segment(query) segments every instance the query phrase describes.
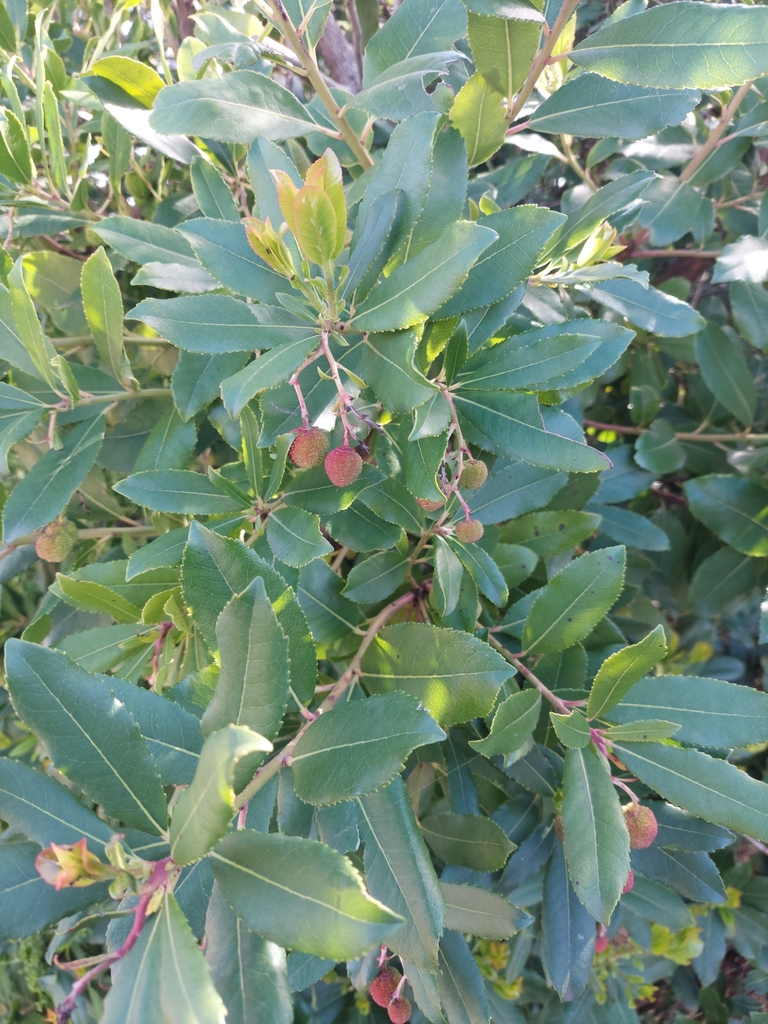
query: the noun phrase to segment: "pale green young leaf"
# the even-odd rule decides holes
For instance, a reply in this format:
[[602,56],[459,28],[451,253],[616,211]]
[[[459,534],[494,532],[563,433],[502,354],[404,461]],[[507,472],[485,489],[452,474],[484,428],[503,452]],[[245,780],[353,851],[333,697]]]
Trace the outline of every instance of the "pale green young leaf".
[[57,573],[56,578],[56,589],[63,600],[75,607],[90,612],[109,614],[116,622],[137,622],[141,617],[142,609],[101,584],[85,580],[79,580]]
[[493,718],[490,734],[482,740],[470,740],[470,746],[489,758],[497,754],[509,755],[523,747],[531,736],[538,722],[542,698],[536,689],[528,689],[513,694],[500,705]]
[[[503,145],[508,124],[502,104],[502,97],[483,77],[480,73],[476,72],[459,91],[449,114],[452,125],[460,132],[466,144],[469,166],[473,167],[485,162]],[[530,28],[526,25],[517,25],[525,31]],[[538,26],[534,30],[538,36]]]
[[50,364],[56,353],[54,347],[44,333],[25,283],[22,261],[19,257],[8,275],[8,286],[10,290],[12,312],[18,332],[18,336],[39,375],[52,389],[56,391],[56,381]]
[[123,378],[125,354],[123,342],[123,304],[119,286],[103,247],[99,247],[83,265],[81,280],[82,299],[86,317],[98,351],[102,366],[118,380]]
[[589,718],[599,718],[605,714],[624,697],[637,682],[652,669],[654,665],[666,658],[667,648],[664,629],[659,625],[641,641],[609,656],[601,665],[594,680],[590,694],[587,712]]
[[567,748],[584,748],[591,742],[591,734],[589,725],[582,713],[575,709],[571,714],[558,714],[550,711],[550,718],[556,734],[561,743]]

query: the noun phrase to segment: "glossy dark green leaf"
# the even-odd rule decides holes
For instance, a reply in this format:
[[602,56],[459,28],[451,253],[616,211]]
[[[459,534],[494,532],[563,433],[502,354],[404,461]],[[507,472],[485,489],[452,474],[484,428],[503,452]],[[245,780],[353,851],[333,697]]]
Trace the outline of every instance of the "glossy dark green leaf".
[[185,865],[200,859],[227,833],[236,810],[234,785],[235,773],[238,762],[249,754],[269,752],[273,747],[268,740],[243,726],[227,725],[208,736],[202,749],[197,769],[191,783],[181,794],[174,808],[170,830],[171,854],[176,864]]
[[745,478],[714,474],[697,478],[686,482],[685,488],[692,513],[722,540],[738,551],[754,556],[768,555],[768,529],[765,518],[765,511],[768,506],[768,492]]
[[530,689],[514,693],[500,705],[494,716],[489,736],[482,740],[470,741],[470,745],[488,758],[498,754],[510,754],[522,748],[531,735],[538,721],[541,703],[541,697],[537,690]]
[[237,294],[274,304],[276,292],[286,288],[286,280],[272,270],[257,256],[248,243],[244,228],[239,221],[218,219],[223,215],[218,214],[214,216],[198,218],[184,222],[180,228],[205,270],[223,285]]
[[673,805],[654,800],[650,805],[657,819],[658,831],[655,846],[690,851],[711,851],[724,848],[732,843],[734,838],[733,833],[724,828],[710,823],[694,816]]
[[130,475],[114,486],[114,490],[139,505],[160,511],[181,514],[213,514],[237,511],[243,505],[217,489],[204,474],[186,470],[150,470]]
[[492,820],[479,815],[445,813],[428,816],[421,821],[420,826],[426,842],[437,856],[448,863],[470,868],[477,871],[494,871],[502,868],[515,845],[509,841],[501,828]]
[[387,940],[392,949],[420,968],[433,973],[437,969],[438,940],[443,931],[445,907],[442,893],[423,838],[417,826],[403,780],[397,776],[387,787],[358,799],[360,834],[364,842],[364,855],[367,885],[371,894],[404,918],[405,922]]
[[361,668],[361,681],[368,690],[377,693],[402,690],[417,698],[443,726],[450,725],[486,715],[491,708],[499,687],[514,672],[504,659],[479,639],[453,630],[440,628],[423,623],[404,623],[382,629],[363,657]]
[[578,898],[595,919],[607,924],[620,897],[629,873],[629,837],[616,790],[611,781],[609,769],[590,748],[579,749],[571,748],[566,752],[563,785],[563,809],[564,845],[569,877]]
[[201,950],[174,896],[166,893],[158,910],[148,921],[132,949],[112,972],[113,983],[104,1005],[102,1020],[107,1024],[170,1024],[182,1015],[195,1024],[224,1024],[226,1009],[215,988]]
[[293,1024],[293,1014],[285,951],[275,944],[248,930],[241,918],[236,915],[222,895],[219,887],[215,885],[208,907],[205,928],[207,941],[205,955],[207,965],[215,985],[227,1009],[227,1024],[246,1024],[265,1016],[275,1024]]
[[303,567],[300,573],[297,594],[302,609],[307,617],[314,640],[319,643],[332,643],[348,634],[360,623],[362,616],[355,603],[343,596],[344,580],[338,575],[322,560],[318,559]]
[[108,245],[127,259],[140,264],[151,262],[160,262],[186,265],[193,268],[199,265],[189,244],[181,233],[165,226],[148,221],[137,220],[131,217],[111,216],[99,222],[97,233]]
[[568,477],[566,473],[539,468],[520,462],[498,459],[485,484],[474,493],[466,496],[472,512],[472,517],[484,524],[496,523],[515,518],[533,510],[545,506],[567,483]]
[[208,735],[228,724],[247,727],[270,740],[278,733],[288,701],[290,678],[290,670],[287,639],[265,590],[264,580],[257,576],[242,593],[229,601],[217,619],[216,632],[221,662],[221,668],[215,693],[203,716],[202,725],[204,733]]
[[632,863],[645,877],[662,882],[685,897],[699,903],[725,903],[728,897],[717,868],[706,852],[690,852],[658,848],[654,846],[648,849],[636,850],[632,852]]
[[557,737],[564,746],[570,748],[584,748],[591,742],[591,734],[589,724],[583,715],[575,708],[570,714],[560,714],[550,711],[550,719]]
[[601,717],[623,698],[638,681],[666,656],[667,648],[663,626],[658,626],[641,641],[609,656],[599,668],[591,689],[587,711],[590,718]]
[[482,975],[464,937],[454,931],[447,931],[442,937],[440,945],[440,962],[442,970],[438,977],[438,984],[441,1002],[449,1020],[469,1024],[487,1024],[491,1016],[491,1012]]
[[111,815],[134,827],[157,833],[162,832],[167,822],[166,803],[156,768],[134,718],[113,696],[106,684],[90,675],[59,652],[19,640],[11,640],[6,647],[6,667],[8,688],[17,713],[38,735],[57,768],[80,786]]
[[600,525],[600,518],[592,513],[574,511],[552,512],[534,512],[521,517],[504,527],[503,538],[505,542],[516,545],[520,545],[543,558],[548,558],[571,549],[592,535]]
[[614,547],[581,556],[556,575],[536,598],[526,621],[523,633],[523,643],[526,651],[543,653],[562,650],[583,639],[609,610],[620,594],[624,576],[625,550],[621,547]]
[[394,692],[362,701],[351,701],[321,716],[311,724],[299,741],[292,755],[291,764],[296,792],[300,799],[316,806],[334,804],[367,794],[387,784],[403,767],[408,754],[417,747],[445,739],[445,733],[415,699],[401,692]]
[[105,423],[101,415],[76,425],[63,439],[63,447],[57,450],[52,448],[43,455],[16,486],[6,502],[3,511],[3,541],[8,543],[54,520],[65,508],[74,492],[82,483],[94,465],[103,440]]
[[669,537],[657,526],[644,517],[627,509],[590,503],[584,511],[601,515],[600,532],[615,542],[646,551],[669,551],[670,543]]
[[543,946],[542,955],[544,968],[561,999],[569,1001],[581,994],[586,987],[591,972],[596,937],[595,920],[576,895],[568,875],[562,843],[557,842],[546,875],[542,913]]
[[249,830],[231,833],[220,842],[212,854],[214,872],[224,897],[250,929],[281,946],[339,960],[348,960],[387,940],[402,923],[402,919],[366,893],[358,872],[346,858],[320,843],[311,840],[276,834],[261,834]]
[[595,300],[625,316],[629,322],[662,337],[684,337],[697,332],[704,324],[703,317],[687,303],[652,287],[644,288],[638,281],[626,280],[604,281],[590,290]]
[[712,678],[674,675],[640,679],[615,707],[611,707],[607,717],[619,723],[627,723],[640,719],[655,718],[673,722],[682,727],[675,737],[679,741],[711,748],[741,747],[763,742],[768,732],[768,696],[748,686],[741,686]]
[[499,940],[508,938],[532,922],[530,916],[510,903],[506,898],[476,886],[443,882],[441,886],[446,906],[446,927],[454,931],[486,938]]
[[507,603],[508,592],[507,584],[500,570],[489,554],[482,548],[476,544],[464,544],[454,536],[449,539],[449,544],[475,583],[478,590],[494,604],[500,607]]
[[286,564],[298,568],[317,558],[325,556],[332,551],[332,545],[321,535],[318,516],[296,507],[286,507],[271,514],[268,521],[266,534],[269,545],[276,557]]
[[242,368],[248,357],[248,352],[225,353],[218,355],[199,355],[181,350],[172,379],[172,389],[174,402],[181,417],[186,421],[218,397],[221,383]]
[[718,400],[739,420],[747,426],[751,424],[755,413],[757,397],[753,377],[746,360],[741,342],[725,333],[717,324],[708,323],[703,331],[698,334],[695,341],[696,358],[705,382]]

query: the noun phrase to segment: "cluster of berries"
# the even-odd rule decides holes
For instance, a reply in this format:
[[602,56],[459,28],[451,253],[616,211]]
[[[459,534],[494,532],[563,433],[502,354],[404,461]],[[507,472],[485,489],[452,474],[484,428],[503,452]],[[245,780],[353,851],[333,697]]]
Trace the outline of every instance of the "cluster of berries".
[[290,458],[298,468],[305,469],[316,467],[324,463],[326,472],[331,482],[340,487],[348,486],[358,478],[362,470],[363,460],[358,452],[346,444],[329,451],[329,438],[326,432],[316,427],[303,427],[298,430],[289,450]]
[[369,993],[373,1001],[379,1006],[387,1009],[391,1024],[405,1024],[410,1020],[411,1012],[411,1002],[397,993],[403,976],[395,969],[385,965],[369,986]]

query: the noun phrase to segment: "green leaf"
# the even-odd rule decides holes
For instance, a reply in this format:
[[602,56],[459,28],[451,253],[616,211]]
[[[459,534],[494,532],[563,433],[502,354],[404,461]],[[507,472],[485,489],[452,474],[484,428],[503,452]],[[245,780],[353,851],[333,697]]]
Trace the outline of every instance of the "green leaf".
[[474,392],[459,390],[453,394],[466,437],[486,450],[511,459],[523,459],[531,464],[553,469],[580,472],[599,472],[607,468],[606,457],[575,436],[574,422],[564,414],[554,423],[564,431],[548,429],[542,417],[536,396],[495,391]]
[[[572,212],[555,239],[555,244],[546,254],[551,258],[555,258],[583,243],[599,225],[607,219],[620,214],[625,215],[642,207],[647,197],[645,193],[656,178],[651,171],[639,170],[622,176],[598,189],[583,205]],[[568,84],[552,95],[551,100],[560,97]],[[578,321],[571,326],[578,328],[583,326]],[[615,88],[603,78],[598,80]]]
[[102,367],[119,381],[124,375],[123,363],[126,357],[123,342],[123,304],[119,286],[103,247],[99,247],[83,266],[81,281],[82,299],[86,317],[98,351]]
[[437,390],[436,386],[415,368],[414,359],[417,343],[416,331],[403,331],[390,334],[371,334],[364,337],[362,364],[362,375],[385,408],[393,412],[407,413],[430,398]]
[[369,793],[385,785],[404,768],[405,759],[414,748],[445,739],[445,733],[415,699],[396,691],[382,696],[375,696],[363,701],[351,701],[321,716],[311,724],[299,741],[292,755],[291,764],[296,792],[300,799],[316,806],[335,804]]
[[[440,109],[442,89],[435,92],[434,85],[449,74],[451,65],[468,58],[455,50],[439,52],[410,57],[393,65],[370,82],[365,89],[354,97],[353,103],[354,107],[375,115],[398,121],[420,112]],[[428,82],[431,86],[428,92],[425,86]]]
[[681,809],[668,804],[655,801],[652,806],[658,822],[657,846],[668,848],[692,851],[711,851],[721,849],[729,845],[733,840],[733,833],[725,829],[689,814]]
[[666,533],[643,516],[625,509],[612,506],[591,503],[586,507],[585,512],[598,514],[601,518],[600,533],[620,544],[642,550],[653,551],[665,551],[670,549],[670,540]]
[[322,560],[318,559],[303,567],[300,572],[297,593],[299,604],[307,617],[312,635],[316,643],[326,643],[331,644],[346,636],[360,623],[362,616],[356,605],[342,594],[345,581]]
[[415,0],[408,3],[402,11],[398,8],[395,13],[375,35],[366,48],[363,79],[364,85],[393,65],[409,57],[450,49],[455,41],[466,36],[466,12],[459,0]]
[[706,616],[718,614],[723,607],[731,601],[752,590],[759,582],[760,561],[750,556],[742,554],[728,547],[724,547],[699,563],[689,586],[688,597],[689,602],[698,613]]
[[635,447],[635,461],[644,468],[658,475],[662,475],[674,472],[682,467],[685,463],[685,451],[677,440],[673,426],[667,420],[655,419],[649,429],[638,438]]
[[386,940],[393,950],[420,968],[433,973],[437,970],[438,941],[443,929],[445,907],[442,893],[422,835],[417,826],[402,778],[397,776],[387,787],[357,800],[361,838],[364,843],[364,859],[367,884],[372,895],[383,902],[403,918],[405,922]]
[[227,901],[251,930],[284,947],[331,958],[335,961],[351,959],[386,940],[402,923],[402,919],[365,893],[359,873],[346,858],[323,844],[311,840],[277,834],[262,834],[247,830],[231,833],[221,841],[211,855],[215,876]]
[[698,751],[665,744],[646,743],[635,745],[624,743],[613,743],[614,751],[628,769],[652,789],[671,802],[687,811],[704,819],[764,841],[768,838],[768,814],[766,800],[768,789],[765,784],[754,779],[734,765]]
[[768,696],[753,688],[706,677],[676,676],[642,678],[607,716],[618,723],[629,723],[639,719],[655,717],[681,725],[675,740],[711,748],[741,747],[763,742],[768,732]]
[[550,718],[556,734],[561,743],[568,748],[584,748],[591,742],[591,734],[589,725],[584,716],[575,709],[571,714],[557,714],[550,711]]
[[544,885],[542,911],[542,930],[543,936],[542,961],[548,977],[562,1000],[572,1000],[583,992],[589,980],[593,961],[596,933],[594,919],[578,898],[568,876],[562,843],[557,841],[547,872]]
[[591,513],[575,511],[562,511],[560,512],[536,512],[520,517],[513,522],[506,524],[503,530],[503,540],[512,544],[519,545],[543,558],[549,558],[571,549],[592,535],[600,525],[600,517]]
[[372,604],[384,600],[405,582],[410,565],[407,555],[395,550],[393,551],[381,551],[358,563],[350,570],[343,592],[345,598],[353,602],[364,604]]
[[672,243],[690,231],[700,244],[707,238],[714,228],[715,211],[711,200],[697,191],[687,182],[673,176],[657,177],[644,194],[645,205],[639,213],[638,222],[650,231],[649,240],[652,245],[663,246]]
[[397,268],[386,278],[378,283],[357,309],[353,321],[354,326],[361,331],[391,331],[409,327],[423,321],[443,304],[458,288],[479,256],[497,237],[494,231],[466,221],[459,221],[447,230],[440,239]]
[[591,748],[578,749],[572,748],[566,751],[563,785],[563,809],[564,845],[569,877],[578,898],[593,917],[607,924],[620,897],[629,872],[629,837],[617,792],[610,779],[610,772]]
[[489,758],[498,754],[510,755],[525,746],[538,722],[542,698],[536,689],[528,689],[513,694],[500,705],[494,716],[489,736],[481,740],[468,741],[471,747]]
[[112,834],[112,829],[79,801],[67,787],[50,776],[9,757],[2,757],[0,761],[0,814],[9,827],[44,847],[51,843],[74,844],[84,837],[88,840],[88,849],[99,856]]
[[721,404],[746,426],[751,425],[755,412],[757,397],[753,376],[746,361],[742,343],[737,339],[729,335],[715,323],[709,322],[704,329],[696,336],[695,345],[696,358],[705,382]]
[[502,657],[477,638],[449,629],[445,629],[422,623],[404,623],[382,629],[363,657],[361,668],[361,680],[369,691],[379,694],[401,689],[417,698],[443,727],[488,715],[501,684],[512,676],[513,671]]
[[528,205],[500,211],[480,219],[479,224],[496,232],[498,237],[485,251],[472,268],[466,280],[459,290],[440,310],[439,317],[449,317],[497,302],[506,296],[532,273],[545,246],[562,222],[564,216],[539,206]]
[[600,348],[599,340],[585,335],[560,333],[553,336],[534,338],[540,332],[529,332],[487,349],[481,349],[463,367],[457,385],[466,390],[548,390],[550,383],[565,375],[572,375]]
[[644,288],[638,281],[626,280],[603,281],[589,290],[595,300],[625,316],[630,322],[660,337],[686,337],[699,331],[705,325],[702,316],[687,303],[652,287]]
[[203,741],[199,719],[183,709],[180,705],[153,692],[113,676],[100,675],[101,679],[134,718],[151,754],[163,785],[180,785],[190,783],[196,770]]
[[24,938],[35,933],[67,916],[83,911],[96,899],[106,898],[106,887],[71,888],[58,892],[42,879],[35,865],[35,860],[41,849],[36,843],[18,842],[4,842],[0,848],[0,936],[3,940]]
[[62,449],[47,451],[18,484],[4,506],[3,517],[3,539],[7,543],[53,520],[65,507],[74,491],[83,481],[95,462],[103,436],[104,424],[102,417],[98,416],[78,425],[65,436]]
[[116,55],[98,59],[90,68],[90,72],[113,83],[144,107],[151,108],[156,96],[164,88],[164,82],[154,69],[149,65],[124,56]]
[[13,318],[18,331],[18,337],[32,362],[38,376],[48,384],[51,389],[56,390],[56,383],[50,361],[56,356],[55,349],[43,332],[33,303],[25,284],[22,261],[19,257],[7,277],[9,287]]
[[[485,162],[503,146],[508,125],[500,94],[487,82],[480,73],[476,72],[462,87],[457,95],[449,115],[452,124],[461,134],[466,144],[469,166],[474,167]],[[530,31],[529,26],[523,24],[516,27],[524,32]],[[535,33],[538,37],[538,25]]]
[[502,940],[510,937],[532,922],[530,915],[514,906],[505,897],[473,885],[442,882],[441,887],[445,901],[446,913],[446,927],[453,931],[490,939]]
[[387,522],[401,527],[408,532],[420,534],[424,523],[423,513],[410,493],[402,484],[392,478],[385,478],[384,480],[363,491],[360,500],[378,516]]
[[454,536],[449,538],[448,542],[477,586],[478,590],[488,598],[494,605],[501,606],[506,604],[508,596],[508,590],[506,582],[497,565],[487,552],[477,544],[464,544]]
[[241,369],[248,358],[247,352],[226,353],[219,355],[197,355],[181,350],[171,381],[174,402],[180,415],[185,422],[219,396],[220,383]]
[[317,673],[315,649],[306,619],[293,593],[280,574],[255,554],[251,549],[236,541],[220,536],[195,522],[190,527],[188,544],[184,554],[182,581],[184,597],[191,610],[196,624],[211,649],[217,646],[216,624],[220,613],[232,597],[243,592],[257,576],[263,579],[266,591],[288,640],[292,689],[303,703],[309,703],[315,688]]
[[615,80],[656,88],[684,89],[689,88],[715,89],[736,86],[764,74],[768,63],[768,13],[763,8],[699,3],[694,8],[685,3],[670,3],[606,25],[572,50],[572,59],[577,65]]
[[233,71],[220,79],[207,79],[181,82],[165,88],[158,94],[150,120],[150,126],[163,135],[179,133],[200,136],[222,142],[250,144],[257,136],[277,143],[318,129],[307,110],[286,88],[256,71]]
[[630,724],[613,726],[604,730],[604,736],[609,740],[615,739],[620,741],[639,742],[653,742],[673,737],[680,731],[680,726],[671,722],[659,720],[639,720]]
[[448,863],[482,872],[498,870],[504,866],[509,855],[516,848],[496,822],[483,816],[471,814],[447,814],[429,815],[421,821],[420,826],[427,844],[440,859]]
[[621,547],[611,547],[583,555],[567,566],[550,581],[536,599],[526,621],[523,633],[523,645],[528,653],[543,653],[562,650],[582,640],[610,609],[621,592],[624,574],[625,550]]
[[0,122],[0,172],[8,178],[21,184],[27,184],[31,181],[33,168],[28,140],[22,123],[12,110],[4,108]]
[[213,165],[202,157],[195,157],[190,166],[190,176],[195,196],[201,211],[204,217],[240,224],[240,212],[229,188]]
[[569,80],[540,105],[530,119],[531,126],[535,131],[557,134],[563,133],[592,138],[619,136],[627,140],[641,139],[659,132],[667,126],[680,124],[701,99],[699,91],[651,88],[614,82],[597,74],[585,73]]
[[221,493],[210,481],[208,477],[194,471],[165,469],[139,472],[125,478],[112,488],[136,504],[159,511],[181,514],[219,514],[238,510],[241,506],[230,497]]
[[438,976],[438,984],[440,1000],[449,1021],[464,1024],[487,1024],[491,1017],[491,1011],[484,981],[477,964],[463,936],[453,931],[447,931],[443,936],[440,943],[440,957],[442,969]]
[[532,510],[546,505],[568,482],[568,474],[539,468],[522,463],[498,459],[495,464],[485,484],[467,499],[472,511],[472,517],[486,525],[512,519]]
[[588,701],[587,712],[589,719],[602,717],[621,700],[640,679],[649,672],[655,665],[666,657],[667,649],[664,628],[660,625],[639,642],[609,656],[601,665],[594,680]]
[[296,369],[316,346],[317,338],[316,333],[308,333],[277,347],[265,352],[236,373],[222,381],[220,387],[222,399],[227,410],[232,418],[238,418],[246,405],[256,395],[266,390],[272,389],[288,380]]
[[195,776],[191,783],[181,794],[175,806],[170,828],[171,854],[175,863],[185,865],[200,859],[228,832],[236,810],[234,784],[235,772],[238,762],[248,755],[257,752],[269,752],[273,746],[268,740],[243,726],[228,725],[208,736],[203,746]]
[[173,407],[158,420],[138,455],[134,467],[135,472],[165,469],[185,469],[194,451],[197,439],[197,433],[194,423],[185,423]]
[[768,294],[762,285],[744,281],[733,281],[729,287],[730,303],[734,322],[743,338],[751,344],[765,352],[768,337],[766,326],[768,319]]
[[317,339],[317,329],[281,307],[262,305],[251,305],[227,295],[204,295],[164,299],[146,299],[128,313],[126,318],[145,322],[160,334],[187,351],[203,354],[267,349],[305,339]]
[[111,216],[93,225],[98,236],[125,258],[137,263],[160,262],[186,265],[192,268],[200,268],[190,245],[180,232],[150,221],[139,220],[129,217]]
[[290,675],[287,639],[265,590],[264,581],[257,576],[243,593],[231,599],[218,618],[216,632],[221,661],[221,668],[215,693],[203,716],[202,725],[204,733],[208,735],[228,724],[246,727],[270,740],[278,734],[288,700]]
[[286,504],[320,514],[331,514],[349,508],[358,496],[368,488],[386,479],[381,471],[366,463],[362,468],[358,479],[346,486],[338,487],[329,480],[324,467],[318,466],[297,474],[283,488],[283,497]]
[[296,507],[286,507],[271,513],[267,522],[266,534],[269,545],[276,557],[286,564],[298,568],[333,551],[331,544],[321,535],[318,516]]
[[748,235],[744,235],[735,242],[725,245],[718,256],[712,277],[713,283],[740,281],[756,284],[764,282],[768,277],[768,242],[765,238]]
[[647,877],[652,878],[669,886],[685,897],[699,903],[725,903],[728,898],[719,871],[706,852],[688,852],[667,850],[654,847],[647,849],[633,851],[632,858],[633,865]]
[[8,384],[0,383],[0,472],[8,473],[7,456],[12,446],[26,437],[33,430],[46,410],[45,405],[33,396]]
[[[276,292],[285,288],[285,279],[269,268],[256,255],[248,243],[244,227],[240,221],[215,219],[208,217],[200,217],[183,223],[180,229],[188,240],[203,267],[219,282],[237,294],[274,304]],[[209,170],[209,174],[217,172]],[[224,216],[220,212],[217,217]]]
[[205,955],[207,965],[217,989],[227,1008],[227,1024],[250,1024],[261,1016],[274,1024],[294,1024],[293,1008],[287,972],[285,950],[248,930],[241,918],[236,915],[222,895],[218,885],[214,885],[205,920],[206,948]]
[[712,474],[687,481],[684,486],[692,513],[722,540],[738,551],[755,557],[768,554],[768,524],[765,519],[768,506],[768,492],[749,480],[732,476]]
[[[491,88],[505,97],[513,96],[524,82],[538,47],[541,32],[535,8],[517,8],[532,16],[521,22],[503,14],[504,5],[472,3],[468,17],[468,39],[476,69]],[[478,6],[489,9],[477,12]]]
[[447,432],[434,436],[429,436],[409,443],[407,423],[401,425],[400,444],[405,475],[405,481],[408,491],[417,498],[444,501],[446,497],[438,485],[437,475],[446,451],[447,441]]
[[434,536],[434,566],[435,570],[431,597],[439,614],[444,617],[453,613],[458,605],[462,578],[464,570],[461,562],[446,541],[442,537]]
[[103,585],[85,580],[78,580],[56,573],[56,585],[59,596],[68,603],[83,610],[98,613],[106,613],[118,622],[136,622],[141,618],[142,609],[133,604]]
[[103,1024],[126,1024],[140,1021],[155,1024],[171,1024],[183,1017],[195,1024],[224,1024],[226,1009],[215,988],[201,950],[185,916],[173,895],[166,892],[158,911],[149,919],[132,949],[113,971],[113,983],[105,1001],[102,1018]]
[[161,834],[167,823],[166,803],[157,771],[133,717],[113,696],[107,686],[76,665],[60,652],[15,639],[6,645],[6,667],[8,687],[16,712],[39,737],[57,768],[80,787],[110,815],[134,827]]

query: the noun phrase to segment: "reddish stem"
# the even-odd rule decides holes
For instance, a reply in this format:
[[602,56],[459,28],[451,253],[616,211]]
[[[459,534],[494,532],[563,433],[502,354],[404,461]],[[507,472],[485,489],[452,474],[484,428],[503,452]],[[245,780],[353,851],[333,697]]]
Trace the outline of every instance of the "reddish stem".
[[151,874],[145,885],[137,905],[134,909],[134,920],[128,935],[122,945],[102,962],[91,969],[74,983],[69,994],[56,1009],[57,1024],[67,1024],[76,1008],[77,1001],[88,985],[92,981],[113,964],[127,955],[136,943],[146,923],[147,910],[154,893],[167,882],[168,875],[166,869],[171,857],[168,857],[156,862]]

